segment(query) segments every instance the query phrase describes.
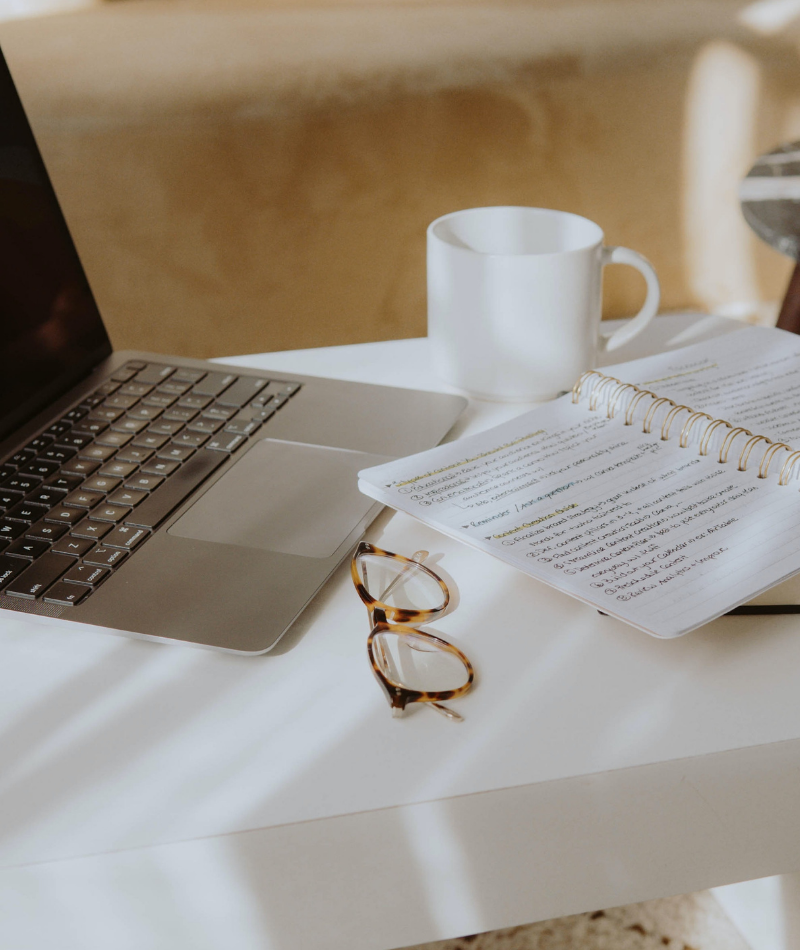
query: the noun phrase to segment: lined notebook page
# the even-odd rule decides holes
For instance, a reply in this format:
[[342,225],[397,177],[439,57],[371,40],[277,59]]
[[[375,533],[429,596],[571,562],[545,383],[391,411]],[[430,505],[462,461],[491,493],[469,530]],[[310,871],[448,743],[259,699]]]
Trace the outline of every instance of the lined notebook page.
[[733,425],[747,428],[755,434],[764,434],[776,441],[784,441],[800,449],[800,336],[770,329],[752,327],[719,339],[662,355],[608,367],[603,372],[627,382],[631,382],[699,411],[704,411],[715,418],[724,418]]
[[[653,417],[651,434],[643,433],[642,422],[653,400],[641,399],[631,425],[623,424],[628,396],[609,420],[604,403],[591,412],[586,397],[575,405],[568,395],[485,433],[359,473],[361,490],[384,503],[414,515],[446,533],[505,560],[534,577],[654,635],[664,637],[680,636],[800,570],[800,494],[796,477],[788,486],[779,486],[776,471],[766,480],[756,477],[765,442],[754,453],[747,472],[736,471],[740,442],[733,447],[727,465],[718,463],[720,438],[714,438],[707,456],[698,454],[704,424],[694,426],[687,448],[680,448],[678,435],[689,414],[683,412],[666,442],[659,430],[670,407],[667,403]],[[800,340],[776,330],[753,329],[670,353],[608,368],[604,372],[748,428],[775,426],[787,441],[800,442],[800,412],[795,412],[782,387],[800,383]]]

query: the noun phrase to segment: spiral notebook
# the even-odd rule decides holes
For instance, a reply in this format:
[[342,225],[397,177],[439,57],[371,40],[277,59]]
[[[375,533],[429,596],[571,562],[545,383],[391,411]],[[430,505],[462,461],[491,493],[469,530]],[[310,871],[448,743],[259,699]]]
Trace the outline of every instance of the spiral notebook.
[[[504,560],[528,574],[656,637],[677,637],[757,597],[800,571],[800,337],[777,329],[748,328],[721,338],[582,375],[572,392],[491,430],[359,473],[359,489],[380,502],[413,515],[438,530]],[[777,600],[791,600],[798,583],[793,580]]]

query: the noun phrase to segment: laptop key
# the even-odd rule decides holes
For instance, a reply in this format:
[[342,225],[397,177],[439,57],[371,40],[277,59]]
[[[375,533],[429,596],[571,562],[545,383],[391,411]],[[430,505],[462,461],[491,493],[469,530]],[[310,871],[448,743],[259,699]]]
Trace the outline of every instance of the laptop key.
[[[100,420],[92,420],[84,419],[73,428],[72,432],[83,435],[95,436],[105,431],[110,426],[108,422]],[[64,441],[62,436],[57,440],[60,442]]]
[[141,473],[149,475],[155,475],[168,477],[179,468],[181,462],[174,460],[164,460],[156,458],[151,460],[141,468]]
[[93,474],[100,466],[101,462],[97,460],[93,460],[77,458],[71,461],[62,467],[62,474],[79,475],[83,477],[87,477]]
[[120,548],[126,550],[133,550],[147,538],[150,534],[149,529],[125,524],[116,526],[104,539],[104,546]]
[[183,461],[187,460],[195,451],[194,447],[182,445],[178,445],[171,443],[158,451],[157,456],[160,459]]
[[72,491],[82,483],[83,479],[81,475],[73,474],[66,474],[62,472],[54,475],[45,480],[43,485],[58,491],[62,493]]
[[186,407],[175,406],[165,412],[163,416],[164,421],[176,421],[184,423],[191,421],[194,417],[198,415],[199,410]]
[[174,437],[173,441],[173,445],[189,446],[196,448],[204,444],[208,439],[210,434],[201,432],[184,431]]
[[[57,439],[57,445],[69,448],[73,450],[73,455],[75,450],[82,448],[90,443],[94,437],[94,433],[72,429]],[[42,457],[51,457],[43,454]],[[102,428],[106,428],[105,423]]]
[[91,587],[67,583],[60,581],[50,588],[43,597],[44,602],[67,606],[75,606],[85,599],[91,593],[92,589]]
[[200,410],[205,409],[212,401],[212,397],[190,393],[181,397],[178,403],[178,407]]
[[65,524],[57,524],[40,521],[35,524],[25,532],[25,537],[45,541],[52,542],[58,540],[69,530],[69,526]]
[[160,393],[164,393],[178,396],[182,395],[191,389],[191,384],[187,382],[179,382],[170,380],[169,382],[163,383],[157,387],[156,391]]
[[7,509],[12,507],[22,500],[23,496],[22,492],[11,491],[3,489],[0,492],[0,509]]
[[125,487],[142,491],[147,492],[151,491],[158,487],[164,480],[163,476],[148,474],[144,474],[142,471],[125,482]]
[[117,455],[117,460],[124,463],[125,462],[133,464],[142,464],[148,460],[153,455],[154,451],[152,448],[149,448],[131,445],[119,451]]
[[104,407],[108,407],[117,408],[125,410],[129,409],[137,403],[139,397],[135,395],[123,393],[121,390],[105,399]]
[[74,423],[81,419],[88,414],[88,408],[85,408],[79,405],[68,412],[63,416],[64,421],[68,420]]
[[175,367],[166,365],[156,364],[149,364],[136,375],[136,382],[154,385],[161,383],[175,372]]
[[155,528],[176,508],[210,475],[227,460],[227,455],[201,449],[144,502],[127,515],[125,524],[151,528]]
[[40,540],[30,539],[26,537],[21,537],[16,540],[5,549],[4,555],[19,557],[29,560],[33,560],[37,558],[50,548],[49,543]]
[[49,508],[63,500],[63,494],[57,490],[45,487],[41,487],[34,492],[28,500],[33,504],[40,505],[46,508]]
[[53,443],[54,439],[54,435],[42,434],[30,442],[25,448],[38,452]]
[[121,384],[121,383],[126,382],[133,378],[137,374],[138,370],[131,367],[122,367],[112,372],[111,380],[114,380]]
[[237,434],[244,436],[249,436],[261,426],[262,422],[257,419],[235,419],[230,421],[225,427],[225,432]]
[[159,407],[148,406],[144,405],[140,405],[128,411],[127,420],[136,420],[148,422],[154,420],[160,416],[163,410]]
[[192,392],[198,395],[218,396],[237,380],[236,375],[213,372],[207,373],[204,378],[194,385]]
[[83,459],[94,460],[101,462],[106,461],[116,453],[116,446],[101,445],[94,443],[80,450],[79,457]]
[[90,513],[90,521],[97,521],[117,523],[123,520],[129,515],[131,509],[124,507],[107,503],[99,506]]
[[183,421],[176,421],[172,422],[162,419],[158,422],[150,426],[147,431],[152,433],[172,436],[178,433],[183,427]]
[[4,517],[11,520],[27,522],[29,524],[36,522],[44,515],[47,510],[46,508],[32,504],[26,501],[22,501],[4,513]]
[[178,368],[172,378],[172,381],[188,382],[194,384],[198,382],[206,376],[206,371],[184,367],[182,368]]
[[156,392],[151,394],[142,400],[142,405],[157,407],[163,409],[167,408],[177,401],[179,395],[160,392]]
[[134,437],[134,433],[109,430],[97,437],[97,444],[113,446],[120,448],[126,445]]
[[28,526],[21,522],[7,521],[4,519],[0,521],[0,539],[10,540],[14,540],[24,534]]
[[86,490],[82,488],[70,494],[63,500],[63,504],[69,507],[83,508],[87,510],[93,508],[99,503],[104,500],[104,494],[97,491]]
[[85,397],[81,405],[87,408],[87,410],[91,410],[104,401],[104,396],[99,394],[92,394],[92,395]]
[[201,418],[226,421],[236,414],[237,411],[235,407],[227,407],[219,406],[215,404],[203,412]]
[[102,406],[92,411],[88,418],[91,421],[95,420],[99,421],[112,422],[114,421],[124,414],[124,409]]
[[67,431],[71,428],[71,423],[60,421],[53,424],[46,430],[46,434],[50,434],[56,437]]
[[6,464],[14,466],[18,469],[22,468],[32,461],[36,457],[37,453],[35,449],[28,449],[26,448],[19,451],[9,458]]
[[120,394],[131,395],[135,396],[139,398],[148,394],[152,391],[154,385],[137,382],[129,382],[122,386],[119,391]]
[[100,583],[109,573],[109,569],[88,564],[75,564],[63,577],[64,583],[69,583],[85,585],[93,587]]
[[243,410],[237,415],[237,419],[250,419],[255,420],[261,423],[270,418],[276,411],[277,407],[272,399],[269,404],[263,407],[249,407]]
[[132,418],[129,414],[125,417],[112,424],[112,429],[122,432],[128,432],[133,434],[137,434],[148,426],[150,420]]
[[108,548],[104,546],[97,546],[91,553],[84,556],[84,563],[97,565],[103,567],[114,567],[120,563],[128,556],[128,552],[119,548],[115,549]]
[[4,588],[6,585],[25,570],[29,562],[18,558],[9,558],[4,554],[0,556],[0,589]]
[[241,377],[218,398],[218,404],[228,406],[240,408],[254,399],[259,392],[267,386],[269,380],[252,377]]
[[42,479],[34,476],[16,475],[9,478],[4,482],[2,487],[4,491],[9,491],[18,492],[22,495],[34,490],[42,483]]
[[109,504],[135,507],[148,497],[147,492],[134,489],[124,488],[120,488],[107,497]]
[[70,532],[70,536],[90,540],[100,540],[112,529],[113,524],[87,520],[81,523]]
[[56,462],[60,464],[68,461],[74,457],[77,450],[72,448],[57,446],[51,446],[40,453],[39,458],[45,460]]
[[36,476],[41,479],[48,477],[56,472],[59,468],[59,463],[38,459],[30,463],[20,470],[19,475],[31,475]]
[[81,557],[90,551],[94,546],[95,542],[90,539],[86,539],[70,536],[61,539],[51,546],[54,553],[66,554],[75,557]]
[[5,588],[6,595],[32,600],[41,596],[48,587],[62,576],[74,563],[73,559],[53,552],[47,552],[29,566]]
[[209,435],[213,434],[219,430],[224,424],[223,419],[218,419],[199,417],[187,425],[186,429],[191,432],[200,432]]
[[86,481],[82,486],[83,491],[89,491],[106,493],[118,488],[121,482],[121,478],[101,475],[96,475]]
[[48,511],[44,516],[44,520],[55,523],[71,525],[75,525],[83,518],[86,513],[86,509],[65,507],[63,503]]
[[108,476],[125,478],[132,474],[138,467],[136,463],[115,460],[112,462],[108,463],[102,468],[98,474],[102,476]]
[[140,472],[125,482],[125,488],[133,488],[139,491],[152,491],[160,485],[164,480],[163,475],[147,475],[142,472]]
[[234,433],[224,432],[215,436],[207,443],[206,448],[213,451],[223,453],[231,453],[245,441],[245,436]]
[[170,438],[166,435],[162,435],[147,431],[137,435],[132,444],[137,447],[157,449],[164,445]]

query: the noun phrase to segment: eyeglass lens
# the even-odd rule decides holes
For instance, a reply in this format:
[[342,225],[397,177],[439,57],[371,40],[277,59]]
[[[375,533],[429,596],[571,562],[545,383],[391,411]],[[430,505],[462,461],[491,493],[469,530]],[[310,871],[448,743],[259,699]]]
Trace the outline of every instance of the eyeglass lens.
[[403,634],[386,631],[376,634],[373,643],[373,654],[384,675],[392,683],[410,690],[425,692],[453,690],[462,687],[468,680],[468,671],[459,657],[428,638],[407,633]]
[[359,575],[366,590],[374,599],[388,606],[400,609],[427,610],[439,609],[444,605],[445,595],[439,582],[424,570],[413,564],[394,558],[364,553],[358,560]]

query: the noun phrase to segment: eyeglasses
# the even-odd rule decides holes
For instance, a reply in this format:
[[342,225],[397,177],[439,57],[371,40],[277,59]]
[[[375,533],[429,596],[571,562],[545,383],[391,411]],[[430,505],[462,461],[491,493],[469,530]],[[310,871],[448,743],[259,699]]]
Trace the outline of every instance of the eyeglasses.
[[421,563],[429,554],[424,551],[417,551],[411,559],[380,549],[366,542],[360,542],[351,562],[352,578],[358,594],[367,607],[372,628],[367,643],[368,655],[374,673],[390,704],[393,716],[401,716],[409,703],[424,703],[452,721],[461,721],[462,717],[441,703],[465,694],[474,682],[474,671],[469,659],[457,648],[441,638],[414,628],[443,614],[449,603],[449,591],[443,580]]

